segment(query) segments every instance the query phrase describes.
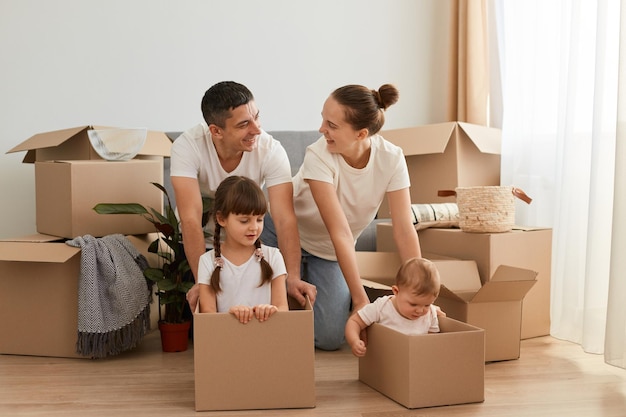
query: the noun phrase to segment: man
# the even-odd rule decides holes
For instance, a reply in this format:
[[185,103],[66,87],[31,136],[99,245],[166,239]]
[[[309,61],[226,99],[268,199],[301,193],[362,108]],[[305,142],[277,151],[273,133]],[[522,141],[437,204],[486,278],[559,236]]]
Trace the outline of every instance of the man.
[[199,258],[212,245],[214,222],[212,216],[203,229],[202,222],[202,197],[213,198],[216,189],[223,179],[232,175],[246,176],[267,188],[272,219],[275,225],[279,248],[285,260],[288,275],[287,282],[288,293],[302,305],[306,294],[313,303],[315,299],[315,287],[300,279],[300,268],[301,252],[296,219],[293,204],[293,189],[289,162],[286,152],[280,143],[261,129],[258,110],[252,94],[247,87],[233,81],[226,81],[215,84],[207,90],[202,100],[201,108],[205,122],[186,131],[174,141],[172,148],[170,173],[184,240],[184,247],[196,284],[187,294],[191,311],[195,310],[198,299],[197,275]]

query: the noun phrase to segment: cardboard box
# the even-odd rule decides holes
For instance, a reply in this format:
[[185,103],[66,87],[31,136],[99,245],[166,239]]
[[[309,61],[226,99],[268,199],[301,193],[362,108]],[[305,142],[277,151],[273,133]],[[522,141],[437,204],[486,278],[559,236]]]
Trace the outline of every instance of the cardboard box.
[[[102,159],[92,147],[88,137],[87,131],[91,129],[104,129],[108,127],[86,125],[36,134],[8,151],[7,153],[21,152],[26,151],[23,163],[33,163],[37,161],[66,160],[98,160]],[[137,159],[155,157],[169,157],[172,143],[164,132],[149,131],[144,145],[138,154]]]
[[[552,241],[552,228],[527,228],[517,227],[512,232],[498,233],[469,233],[456,229],[425,229],[418,232],[422,250],[466,260],[476,260],[482,283],[489,281],[499,265],[508,265],[537,271],[537,282],[524,299],[522,319],[522,339],[526,339],[550,334],[550,312]],[[395,251],[396,247],[393,241],[391,224],[378,224],[377,229],[377,251]]]
[[304,310],[294,310],[275,313],[266,323],[255,320],[243,325],[230,313],[194,313],[194,334],[195,411],[296,408],[315,407],[315,397],[313,312],[309,302]]
[[479,402],[484,402],[485,333],[483,329],[452,319],[443,317],[439,321],[441,333],[409,336],[376,323],[368,328],[368,344],[366,356],[359,358],[359,380],[408,408],[416,408]]
[[[459,186],[500,185],[501,130],[462,122],[446,122],[444,123],[381,131],[381,135],[391,142],[401,147],[405,155],[412,184],[411,189],[411,203],[420,203],[455,202],[454,197],[437,197],[438,190],[453,190]],[[380,218],[390,218],[388,205],[385,199],[378,212]]]
[[36,226],[39,233],[62,237],[71,238],[88,234],[97,237],[118,233],[130,235],[150,233],[155,231],[153,224],[140,216],[134,214],[112,215],[101,215],[92,210],[97,203],[139,203],[148,208],[163,209],[163,193],[150,182],[163,183],[163,167],[161,160],[134,160],[120,161],[115,162],[101,160],[47,161],[35,163],[36,202]]
[[[475,260],[466,260],[430,259],[436,264],[440,274],[441,282],[440,294],[435,303],[451,318],[485,329],[485,361],[499,361],[519,358],[521,334],[522,302],[526,294],[536,282],[536,272],[529,270],[502,265],[498,269],[490,281],[482,285]],[[400,265],[400,259],[397,252],[357,252],[357,261],[365,289],[371,300],[382,295],[391,294],[390,286]]]
[[[78,358],[86,358],[76,353],[76,346],[78,326],[78,286],[80,274],[80,257],[81,249],[69,246],[55,236],[34,235],[0,241],[0,331],[0,354],[9,354]],[[143,253],[147,253],[148,244],[154,239],[155,235],[147,236],[129,236],[130,241]]]

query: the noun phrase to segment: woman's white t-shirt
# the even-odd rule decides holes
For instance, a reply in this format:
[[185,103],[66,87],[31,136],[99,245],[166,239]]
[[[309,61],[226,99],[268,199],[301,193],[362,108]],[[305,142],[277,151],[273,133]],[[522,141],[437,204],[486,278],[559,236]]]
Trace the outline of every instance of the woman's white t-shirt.
[[308,252],[321,258],[336,261],[336,255],[330,236],[322,219],[306,180],[316,180],[333,184],[340,204],[347,219],[355,241],[375,217],[386,193],[410,187],[410,181],[406,161],[401,148],[387,141],[380,135],[371,136],[371,153],[366,167],[359,169],[351,167],[340,154],[333,154],[328,151],[324,136],[307,147],[303,164],[293,180],[294,188],[294,206],[297,219],[302,248]]
[[[258,258],[253,254],[250,259],[241,265],[235,265],[222,255],[224,265],[221,269],[220,276],[220,286],[221,290],[217,295],[217,312],[228,312],[231,307],[237,305],[255,306],[261,304],[271,304],[271,285],[268,281],[261,286],[261,267]],[[283,257],[277,248],[262,245],[263,255],[273,269],[273,279],[287,273]],[[215,250],[211,250],[200,256],[198,272],[198,283],[210,286],[210,279],[214,269]]]

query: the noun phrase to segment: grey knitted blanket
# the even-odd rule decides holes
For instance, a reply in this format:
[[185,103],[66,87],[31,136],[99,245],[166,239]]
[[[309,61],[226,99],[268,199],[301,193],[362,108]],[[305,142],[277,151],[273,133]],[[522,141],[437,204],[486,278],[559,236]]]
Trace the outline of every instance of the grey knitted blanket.
[[81,248],[81,266],[78,290],[78,337],[76,347],[77,353],[94,358],[102,358],[134,348],[150,328],[150,311],[151,291],[143,275],[143,270],[148,267],[147,261],[124,235],[115,234],[97,238],[87,235],[67,241],[68,245]]

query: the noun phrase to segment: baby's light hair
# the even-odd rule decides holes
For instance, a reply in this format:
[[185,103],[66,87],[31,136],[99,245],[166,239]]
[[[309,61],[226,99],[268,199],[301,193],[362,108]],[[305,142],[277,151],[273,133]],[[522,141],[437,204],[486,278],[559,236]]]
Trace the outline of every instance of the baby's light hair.
[[436,265],[432,262],[424,258],[415,257],[405,261],[399,269],[396,276],[396,285],[400,288],[405,288],[410,290],[416,295],[431,295],[438,296],[440,289],[440,276]]

